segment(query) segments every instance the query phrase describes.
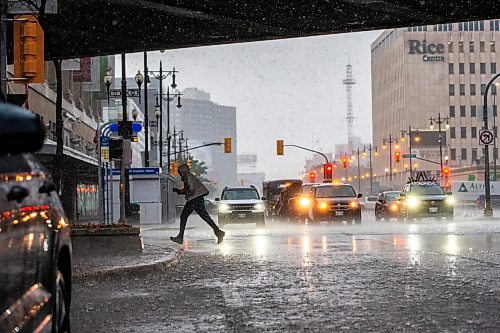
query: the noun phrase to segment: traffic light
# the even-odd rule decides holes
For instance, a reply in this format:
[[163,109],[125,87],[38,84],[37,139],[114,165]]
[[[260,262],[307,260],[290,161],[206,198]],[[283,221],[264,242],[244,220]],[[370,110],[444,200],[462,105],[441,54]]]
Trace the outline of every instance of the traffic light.
[[109,153],[110,159],[122,159],[123,151],[123,139],[119,138],[110,138],[109,143]]
[[310,172],[309,174],[309,178],[310,182],[315,182],[316,178],[316,173],[314,172]]
[[224,153],[230,154],[232,151],[232,140],[229,136],[228,138],[224,138]]
[[342,167],[345,169],[347,169],[348,165],[348,160],[347,156],[342,156],[341,161]]
[[132,135],[131,138],[131,142],[138,142],[139,140],[137,135]]
[[323,168],[324,168],[324,180],[332,180],[333,178],[333,165],[329,163],[327,164],[325,164]]
[[127,139],[131,137],[133,134],[132,123],[133,125],[132,121],[118,121],[118,135],[122,137],[123,139]]
[[14,76],[17,78],[23,78],[28,79],[22,83],[44,83],[44,32],[34,15],[19,15],[15,17],[13,26],[14,32],[13,46],[14,52]]
[[400,151],[395,151],[394,156],[395,162],[397,163],[401,162],[400,161],[401,154]]
[[173,161],[171,165],[171,171],[173,176],[177,176],[179,175],[178,171],[179,163],[177,161]]
[[277,149],[277,155],[281,156],[284,155],[284,141],[282,140],[278,140],[276,141]]
[[450,170],[448,166],[444,166],[442,172],[443,176],[446,178],[448,178],[450,174]]

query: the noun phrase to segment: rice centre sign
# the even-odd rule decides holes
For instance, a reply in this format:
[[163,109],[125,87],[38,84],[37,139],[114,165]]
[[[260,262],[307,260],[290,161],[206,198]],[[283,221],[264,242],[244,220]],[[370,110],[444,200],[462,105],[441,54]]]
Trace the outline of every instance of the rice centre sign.
[[423,41],[410,39],[412,40],[408,40],[409,54],[415,54],[422,55],[423,62],[444,62],[445,58],[443,54],[445,53],[445,48],[444,44],[440,43],[429,43],[429,45],[425,39]]

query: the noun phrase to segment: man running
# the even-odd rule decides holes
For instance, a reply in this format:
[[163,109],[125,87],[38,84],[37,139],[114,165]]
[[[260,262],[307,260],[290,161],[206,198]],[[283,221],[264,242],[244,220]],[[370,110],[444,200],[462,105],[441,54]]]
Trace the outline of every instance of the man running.
[[189,171],[189,165],[183,164],[179,166],[178,170],[184,185],[183,189],[173,188],[173,192],[181,195],[185,195],[186,202],[180,217],[180,233],[175,237],[170,237],[171,240],[179,244],[183,244],[183,239],[188,217],[195,210],[201,218],[208,224],[211,226],[217,238],[217,244],[221,244],[225,235],[224,231],[220,230],[208,213],[205,206],[204,197],[210,193],[205,185]]

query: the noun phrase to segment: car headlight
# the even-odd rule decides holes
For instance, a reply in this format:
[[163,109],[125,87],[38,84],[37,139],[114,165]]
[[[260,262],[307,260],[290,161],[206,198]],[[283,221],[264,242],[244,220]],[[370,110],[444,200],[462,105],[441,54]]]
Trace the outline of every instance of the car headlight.
[[232,212],[230,210],[230,206],[226,204],[223,203],[219,205],[219,212],[222,213],[228,213]]
[[300,207],[304,208],[309,207],[311,202],[309,198],[305,197],[301,197],[299,201],[299,203]]
[[390,210],[394,212],[398,210],[398,205],[396,204],[391,204],[390,206]]
[[354,208],[353,209],[358,207],[359,205],[360,204],[356,201],[351,201],[349,205],[350,205],[350,208]]
[[450,196],[449,195],[446,199],[446,204],[452,206],[454,205],[456,201],[454,197]]
[[256,204],[254,206],[254,210],[258,211],[259,212],[263,212],[264,210],[264,205],[261,203]]
[[324,210],[328,208],[328,204],[326,202],[322,202],[319,204],[319,208],[323,210]]
[[411,208],[415,208],[419,206],[420,202],[420,200],[418,198],[414,197],[408,197],[407,204],[408,207]]

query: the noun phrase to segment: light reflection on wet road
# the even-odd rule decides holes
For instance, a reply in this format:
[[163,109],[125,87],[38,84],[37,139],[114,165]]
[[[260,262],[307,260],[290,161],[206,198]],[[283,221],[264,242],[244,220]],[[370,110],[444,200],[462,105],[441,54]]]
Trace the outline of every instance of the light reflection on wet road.
[[[143,280],[121,281],[130,288],[149,291],[148,304],[153,304],[151,312],[136,305],[129,325],[115,318],[113,313],[106,318],[113,326],[101,331],[141,331],[145,330],[164,331],[219,331],[306,330],[325,331],[355,329],[362,330],[496,330],[500,324],[500,221],[440,221],[426,220],[413,223],[377,222],[367,217],[361,225],[325,225],[313,226],[272,222],[261,230],[252,225],[229,225],[225,226],[226,238],[222,245],[216,246],[212,232],[195,217],[188,224],[197,228],[187,231],[184,259],[178,267],[160,276],[148,276]],[[143,231],[145,242],[162,245],[175,231],[156,231]],[[160,316],[153,309],[166,309],[168,317]],[[99,331],[104,327],[92,326],[93,331]],[[128,302],[132,304],[139,301],[131,298]],[[110,287],[104,281],[103,290]]]

